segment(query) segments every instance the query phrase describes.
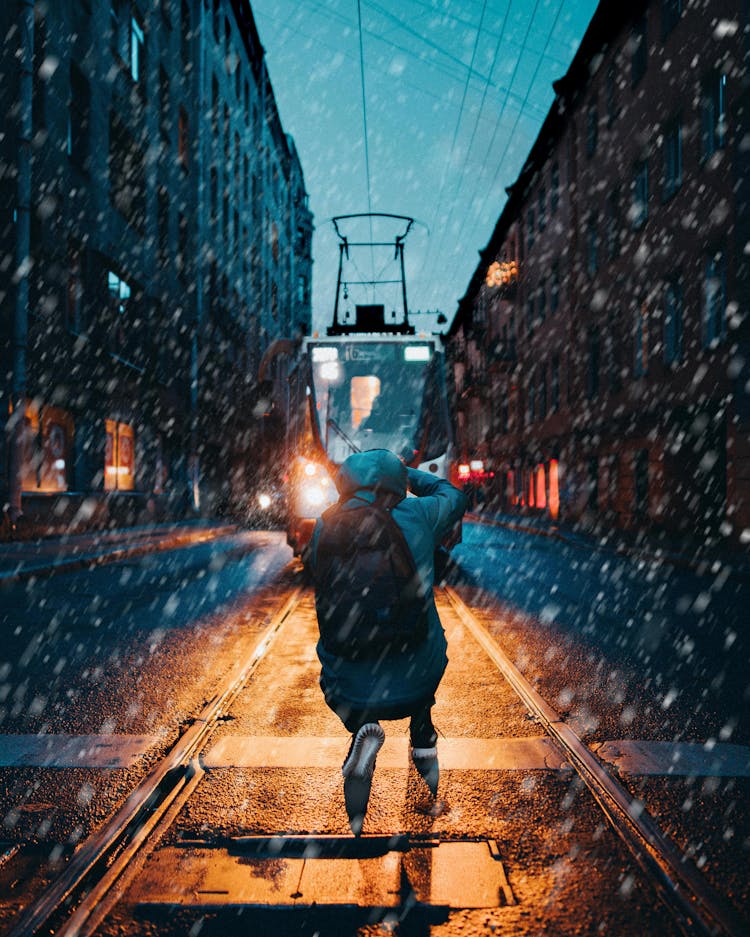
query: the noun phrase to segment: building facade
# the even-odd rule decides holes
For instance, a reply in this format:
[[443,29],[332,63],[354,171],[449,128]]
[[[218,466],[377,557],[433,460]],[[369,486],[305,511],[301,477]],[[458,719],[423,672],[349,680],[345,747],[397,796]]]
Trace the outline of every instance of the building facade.
[[[12,508],[18,497],[27,523],[37,532],[51,526],[119,523],[216,510],[220,504],[241,499],[257,469],[257,368],[267,344],[292,328],[310,330],[311,223],[301,166],[292,139],[283,131],[251,9],[246,0],[15,0],[2,6],[1,106],[6,117],[0,146],[0,356],[2,360],[1,405],[9,420],[0,455],[0,496]],[[28,238],[22,228],[28,200]]]
[[748,410],[747,225],[743,208],[747,203],[747,8],[737,0],[702,3],[659,0],[627,6],[602,0],[567,74],[555,84],[556,98],[503,210],[450,330],[464,459],[484,458],[495,472],[491,494],[499,509],[547,514],[606,528],[659,529],[706,539],[747,541],[750,528],[750,414]]

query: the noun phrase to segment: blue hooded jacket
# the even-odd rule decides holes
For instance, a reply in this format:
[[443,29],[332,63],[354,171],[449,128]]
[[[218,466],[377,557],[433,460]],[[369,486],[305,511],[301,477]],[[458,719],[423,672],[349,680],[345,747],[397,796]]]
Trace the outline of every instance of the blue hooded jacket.
[[[410,548],[430,602],[428,610],[428,633],[425,642],[407,653],[375,661],[349,661],[330,654],[318,641],[317,652],[322,666],[321,685],[329,703],[342,704],[356,709],[379,706],[396,708],[416,703],[435,692],[447,664],[447,643],[433,598],[435,550],[467,508],[464,495],[447,481],[408,467],[389,450],[371,450],[351,455],[341,466],[335,480],[343,508],[361,506],[362,501],[373,502],[377,494],[392,508],[391,515],[401,529]],[[321,523],[319,520],[312,535],[310,559],[314,569]],[[407,486],[418,497],[406,498]]]

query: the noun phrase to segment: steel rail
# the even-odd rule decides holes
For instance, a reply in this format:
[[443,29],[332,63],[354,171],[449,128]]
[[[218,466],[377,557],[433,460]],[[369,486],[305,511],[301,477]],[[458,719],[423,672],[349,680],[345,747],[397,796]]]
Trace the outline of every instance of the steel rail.
[[672,840],[662,831],[640,801],[633,798],[626,788],[609,773],[601,762],[555,710],[531,685],[452,587],[444,586],[443,591],[464,625],[498,668],[516,694],[563,750],[567,759],[586,785],[608,820],[684,933],[692,937],[739,937],[748,933],[736,911],[729,907]]
[[[303,587],[297,586],[274,616],[251,654],[233,669],[214,696],[208,701],[190,726],[166,755],[139,784],[117,812],[103,828],[90,836],[74,854],[63,872],[32,905],[25,909],[7,937],[31,937],[68,901],[87,878],[93,878],[100,865],[114,862],[119,852],[131,853],[130,844],[143,844],[142,828],[153,829],[158,818],[164,814],[189,779],[191,762],[215,727],[217,721],[231,705],[274,642],[281,628],[299,603]],[[84,925],[86,914],[77,915],[74,930],[57,929],[56,933],[77,934]],[[91,888],[96,888],[96,879]]]

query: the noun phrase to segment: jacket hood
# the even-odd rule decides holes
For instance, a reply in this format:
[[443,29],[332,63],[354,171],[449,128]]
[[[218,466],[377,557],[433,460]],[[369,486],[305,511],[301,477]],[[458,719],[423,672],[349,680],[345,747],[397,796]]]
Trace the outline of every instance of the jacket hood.
[[399,501],[406,496],[407,484],[407,467],[391,450],[375,449],[353,454],[346,459],[339,469],[335,479],[335,484],[340,496],[351,496],[364,489],[377,494],[385,493],[397,496]]

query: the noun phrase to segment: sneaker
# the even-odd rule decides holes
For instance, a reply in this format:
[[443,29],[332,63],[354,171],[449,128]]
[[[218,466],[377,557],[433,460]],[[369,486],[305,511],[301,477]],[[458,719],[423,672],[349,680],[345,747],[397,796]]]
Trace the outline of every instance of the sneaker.
[[424,748],[411,748],[411,756],[415,767],[427,785],[433,797],[437,798],[437,793],[439,778],[439,766],[436,746]]
[[342,774],[344,778],[344,794],[346,808],[351,828],[355,836],[360,835],[369,799],[372,781],[377,755],[385,740],[385,734],[379,723],[368,723],[361,727],[353,737],[349,752],[342,766]]

